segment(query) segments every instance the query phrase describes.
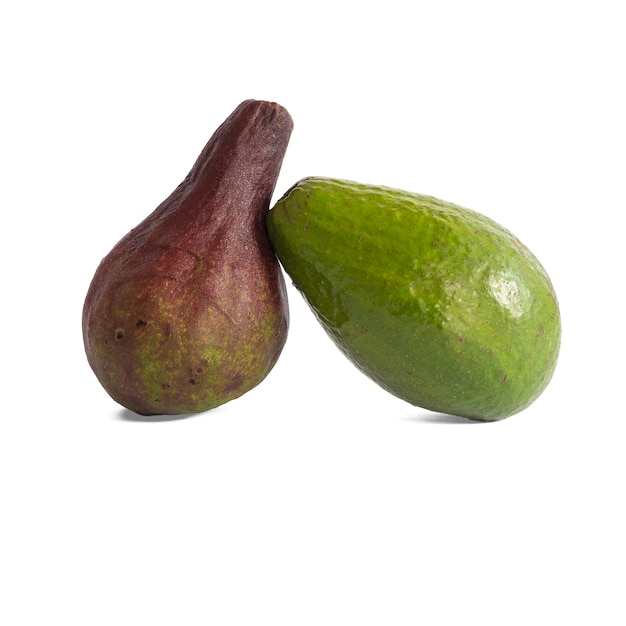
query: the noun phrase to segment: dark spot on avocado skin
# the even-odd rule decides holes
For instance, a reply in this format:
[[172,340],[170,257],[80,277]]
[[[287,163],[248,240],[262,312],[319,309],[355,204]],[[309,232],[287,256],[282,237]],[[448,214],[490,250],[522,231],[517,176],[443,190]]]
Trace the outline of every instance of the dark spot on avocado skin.
[[244,382],[243,377],[240,375],[235,375],[226,388],[227,393],[228,392],[233,392],[237,390],[241,387]]
[[147,322],[141,319],[137,321],[136,326],[137,327],[139,328],[144,327],[147,325]]
[[507,377],[507,376],[508,375],[504,374],[500,382],[500,384],[502,384],[506,381]]
[[123,329],[117,329],[115,335],[116,339],[118,340],[122,340],[124,337],[124,333]]

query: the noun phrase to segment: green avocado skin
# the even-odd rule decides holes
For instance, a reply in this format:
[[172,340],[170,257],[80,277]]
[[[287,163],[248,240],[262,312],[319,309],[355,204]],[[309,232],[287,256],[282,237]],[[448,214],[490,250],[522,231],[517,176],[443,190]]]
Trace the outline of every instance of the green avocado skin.
[[362,371],[387,391],[417,406],[438,412],[486,421],[502,419],[525,409],[541,394],[553,376],[560,346],[561,326],[558,302],[548,275],[534,255],[509,231],[481,214],[435,198],[393,189],[322,177],[307,177],[290,188],[267,215],[267,231],[282,265],[336,345]]

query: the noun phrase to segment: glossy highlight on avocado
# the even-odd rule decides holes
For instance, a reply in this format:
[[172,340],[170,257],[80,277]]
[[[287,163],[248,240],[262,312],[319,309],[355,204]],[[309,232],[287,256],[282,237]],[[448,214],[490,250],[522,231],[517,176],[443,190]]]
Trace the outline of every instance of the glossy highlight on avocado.
[[561,331],[558,301],[549,277],[535,256],[509,231],[483,215],[442,200],[405,191],[328,178],[312,177],[303,179],[287,191],[267,215],[267,230],[281,263],[334,342],[355,365],[387,391],[415,405],[438,412],[487,421],[502,419],[526,408],[542,393],[553,375],[559,351]]

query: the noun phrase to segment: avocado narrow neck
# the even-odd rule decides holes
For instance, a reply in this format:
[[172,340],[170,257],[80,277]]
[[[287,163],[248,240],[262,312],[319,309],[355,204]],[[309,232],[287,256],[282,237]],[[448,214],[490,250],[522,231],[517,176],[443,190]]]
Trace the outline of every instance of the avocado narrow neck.
[[179,193],[184,197],[184,201],[177,210],[194,211],[198,220],[249,222],[253,223],[262,220],[269,206],[293,126],[292,120],[287,110],[277,104],[264,101],[248,100],[240,104],[215,132],[199,156],[186,178],[173,195]]

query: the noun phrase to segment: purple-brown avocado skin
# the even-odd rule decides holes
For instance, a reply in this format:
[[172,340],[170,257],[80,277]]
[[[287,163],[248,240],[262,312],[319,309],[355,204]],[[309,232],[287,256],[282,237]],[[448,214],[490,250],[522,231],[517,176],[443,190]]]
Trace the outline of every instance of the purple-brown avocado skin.
[[119,241],[99,265],[87,293],[83,311],[83,335],[88,362],[102,385],[115,401],[134,412],[145,415],[194,413],[208,410],[244,394],[260,383],[274,366],[286,341],[288,326],[288,306],[283,276],[265,230],[265,219],[293,126],[289,113],[278,104],[248,99],[237,107],[212,136],[184,181],[157,209]]

